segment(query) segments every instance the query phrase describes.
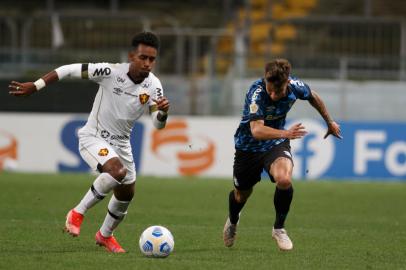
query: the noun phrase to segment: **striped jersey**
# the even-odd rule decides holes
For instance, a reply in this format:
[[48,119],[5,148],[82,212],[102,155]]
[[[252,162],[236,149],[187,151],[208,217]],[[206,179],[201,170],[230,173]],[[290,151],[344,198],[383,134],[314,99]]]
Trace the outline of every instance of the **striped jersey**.
[[246,95],[243,109],[242,118],[234,136],[235,148],[238,150],[250,152],[264,152],[270,150],[273,146],[277,145],[286,140],[285,138],[280,139],[262,140],[258,140],[253,137],[250,127],[250,121],[260,119],[264,120],[264,125],[277,129],[284,129],[287,114],[290,110],[297,99],[308,100],[311,96],[311,91],[308,85],[299,79],[294,77],[289,77],[289,81],[287,95],[283,98],[277,101],[272,101],[266,90],[266,85],[264,79],[262,78],[254,82],[250,87]]

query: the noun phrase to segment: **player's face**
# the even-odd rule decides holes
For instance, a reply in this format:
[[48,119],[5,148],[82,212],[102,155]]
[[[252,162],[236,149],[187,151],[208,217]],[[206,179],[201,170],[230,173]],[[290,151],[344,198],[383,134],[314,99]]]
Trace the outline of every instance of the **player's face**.
[[135,49],[129,53],[130,73],[133,78],[139,79],[143,79],[148,77],[149,73],[154,67],[157,55],[157,50],[150,46],[142,44],[138,44],[140,45]]
[[270,96],[270,97],[272,100],[273,101],[277,101],[285,97],[286,95],[288,82],[282,85],[283,86],[279,89],[275,87],[274,87],[272,83],[267,82],[266,85],[267,91]]

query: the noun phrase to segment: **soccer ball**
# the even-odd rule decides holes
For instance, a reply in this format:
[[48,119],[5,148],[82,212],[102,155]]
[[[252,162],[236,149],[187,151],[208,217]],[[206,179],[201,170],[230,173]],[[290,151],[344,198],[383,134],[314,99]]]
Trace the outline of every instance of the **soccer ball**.
[[163,226],[155,225],[156,226],[151,226],[144,230],[140,237],[139,242],[139,246],[141,251],[145,256],[152,257],[166,257],[170,255],[174,248],[174,240],[173,236],[169,230]]

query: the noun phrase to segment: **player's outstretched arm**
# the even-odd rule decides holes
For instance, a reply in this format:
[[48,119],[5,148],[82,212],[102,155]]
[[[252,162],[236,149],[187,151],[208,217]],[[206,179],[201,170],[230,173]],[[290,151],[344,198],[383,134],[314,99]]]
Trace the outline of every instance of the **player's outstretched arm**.
[[8,87],[9,89],[9,94],[15,96],[28,96],[38,91],[47,85],[53,82],[58,80],[58,75],[55,70],[53,70],[34,82],[25,82],[23,83],[15,81],[12,81]]
[[[9,86],[9,94],[16,96],[27,96],[32,94],[40,90],[46,86],[52,83],[62,79],[69,76],[69,77],[82,78],[88,78],[87,72],[85,73],[82,72],[82,64],[71,64],[67,65],[63,65],[41,77],[41,78],[34,82],[29,82],[21,83],[16,81],[12,81]],[[86,76],[82,75],[86,73]]]
[[325,121],[327,125],[328,129],[324,137],[325,138],[326,138],[331,134],[336,137],[340,139],[342,139],[341,131],[340,128],[339,124],[334,121],[330,116],[324,103],[319,95],[313,89],[312,91],[312,95],[310,99],[309,98],[309,103],[316,109]]

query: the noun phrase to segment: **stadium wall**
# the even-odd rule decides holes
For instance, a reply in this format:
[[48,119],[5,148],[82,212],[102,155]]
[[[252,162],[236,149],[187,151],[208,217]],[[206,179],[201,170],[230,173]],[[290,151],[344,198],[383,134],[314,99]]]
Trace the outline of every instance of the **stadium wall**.
[[[295,118],[287,123],[302,122],[310,133],[303,139],[291,141],[295,165],[293,174],[296,179],[322,179],[399,180],[406,181],[406,122],[358,122],[344,121],[340,122],[344,138],[340,140],[330,137],[324,140],[325,126],[321,121]],[[233,134],[239,122],[239,117],[192,117],[172,116],[164,130],[158,131],[153,128],[151,121],[147,116],[136,123],[131,139],[138,175],[153,175],[163,177],[170,176],[191,175],[209,177],[232,177],[232,166],[234,150],[233,143]],[[84,172],[89,170],[88,166],[80,157],[77,145],[77,130],[87,121],[87,114],[22,114],[1,113],[0,118],[0,169],[28,172]]]
[[[320,94],[333,117],[343,120],[370,121],[406,121],[406,116],[404,112],[406,82],[396,81],[360,81],[338,80],[307,79],[303,80]],[[245,79],[237,79],[233,77],[226,79],[204,77],[191,80],[187,77],[181,76],[165,76],[161,78],[165,94],[171,102],[171,114],[182,115],[210,115],[223,116],[240,115],[246,92],[254,80],[260,77]],[[49,85],[45,91],[41,91],[27,99],[18,99],[8,94],[8,91],[0,91],[0,112],[86,113],[90,112],[98,86],[93,82],[86,80],[64,80],[57,84]],[[288,115],[292,118],[318,118],[317,112],[306,102],[297,102],[294,108]],[[0,80],[0,89],[7,89],[11,80]],[[25,78],[12,78],[18,81],[34,80]]]

